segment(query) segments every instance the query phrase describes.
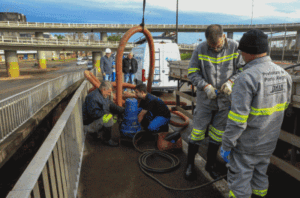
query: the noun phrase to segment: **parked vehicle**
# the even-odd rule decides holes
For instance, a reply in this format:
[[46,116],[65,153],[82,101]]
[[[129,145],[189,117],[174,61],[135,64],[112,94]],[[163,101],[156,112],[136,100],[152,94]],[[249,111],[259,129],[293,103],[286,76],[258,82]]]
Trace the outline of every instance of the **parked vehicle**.
[[78,62],[77,60],[77,67],[79,65],[83,65],[87,64],[87,61],[83,60],[79,60]]
[[84,58],[82,57],[78,57],[77,60],[78,61],[82,60]]
[[[180,55],[179,48],[177,44],[172,42],[173,38],[161,37],[153,37],[154,41],[155,53],[155,65],[154,78],[152,88],[153,91],[165,91],[173,92],[177,88],[177,84],[175,80],[169,80],[169,69],[168,65],[169,65],[168,61],[177,61],[181,60]],[[132,49],[134,56],[138,63],[138,70],[135,76],[135,80],[137,84],[142,83],[147,84],[147,80],[149,69],[149,49],[148,44],[146,39],[141,39],[143,40],[137,42],[138,44],[140,43],[142,44]]]
[[89,70],[93,69],[93,65],[92,61],[89,61],[87,65],[87,69]]

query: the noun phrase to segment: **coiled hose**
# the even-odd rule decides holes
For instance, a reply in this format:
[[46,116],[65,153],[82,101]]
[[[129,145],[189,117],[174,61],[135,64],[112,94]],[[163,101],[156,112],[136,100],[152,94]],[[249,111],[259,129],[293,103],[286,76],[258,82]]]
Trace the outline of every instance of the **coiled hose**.
[[[139,131],[141,132],[137,132],[133,138],[133,144],[135,148],[138,152],[142,153],[139,158],[138,163],[139,161],[139,166],[142,172],[157,182],[164,187],[171,190],[180,191],[187,191],[199,189],[214,183],[226,177],[226,175],[220,177],[210,182],[197,186],[191,188],[187,188],[181,189],[183,188],[175,188],[167,185],[162,182],[149,173],[149,172],[158,173],[165,173],[173,171],[177,169],[180,165],[180,161],[178,157],[170,153],[153,149],[149,149],[141,150],[136,146],[137,142],[136,138],[138,134],[145,133],[145,131]],[[147,163],[148,159],[152,158],[156,155],[157,155],[165,159],[170,162],[171,162],[171,166],[170,167],[162,168],[156,168],[150,167]]]

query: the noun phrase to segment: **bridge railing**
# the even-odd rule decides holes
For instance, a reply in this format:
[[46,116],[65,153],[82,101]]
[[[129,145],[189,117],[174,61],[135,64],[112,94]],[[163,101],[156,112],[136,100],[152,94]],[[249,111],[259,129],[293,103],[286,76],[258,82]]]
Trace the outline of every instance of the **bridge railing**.
[[[105,42],[99,41],[83,40],[85,41],[66,39],[62,40],[58,39],[38,38],[34,38],[14,37],[7,37],[1,36],[0,39],[0,43],[20,44],[32,44],[37,45],[35,44],[42,45],[49,45],[78,46],[109,46],[116,47],[120,46],[118,41],[113,41]],[[126,43],[126,47],[134,47],[137,45],[132,42]]]
[[0,101],[0,143],[13,133],[19,127],[33,116],[37,112],[68,87],[84,77],[83,71],[79,71],[69,74],[67,74],[45,82],[27,90],[4,99]]
[[77,196],[77,191],[79,182],[82,158],[83,154],[85,135],[83,131],[82,110],[82,105],[89,89],[92,86],[86,79],[75,93],[65,110],[32,160],[12,190],[7,197],[12,198],[20,197],[25,198],[31,197],[35,198],[44,197],[64,197],[69,198]]
[[[20,22],[6,21],[2,21],[4,22],[0,22],[0,26],[21,27],[37,27],[58,28],[111,28],[128,28],[128,29],[135,26],[138,26],[138,24],[89,24],[67,23],[48,23],[26,22]],[[223,25],[224,30],[225,29],[229,29],[244,28],[250,29],[251,28],[268,28],[289,27],[300,26],[300,23],[281,23],[277,24],[252,24],[254,25],[247,24],[243,24]],[[176,28],[176,24],[146,24],[145,26],[148,28],[162,28],[160,29],[169,28]],[[207,27],[209,25],[178,25],[179,29],[183,28],[187,28],[196,29],[200,28],[202,29]]]

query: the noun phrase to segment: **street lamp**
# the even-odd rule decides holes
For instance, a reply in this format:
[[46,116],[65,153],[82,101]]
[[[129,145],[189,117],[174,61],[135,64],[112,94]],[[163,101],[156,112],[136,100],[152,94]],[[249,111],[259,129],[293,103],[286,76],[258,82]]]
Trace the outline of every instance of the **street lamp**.
[[177,0],[177,4],[176,13],[176,42],[178,45],[178,0]]

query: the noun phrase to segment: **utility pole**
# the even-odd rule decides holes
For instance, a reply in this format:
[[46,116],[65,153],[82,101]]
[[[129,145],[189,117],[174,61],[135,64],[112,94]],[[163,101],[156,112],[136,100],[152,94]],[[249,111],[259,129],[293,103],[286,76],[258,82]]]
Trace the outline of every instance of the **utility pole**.
[[176,15],[176,42],[178,45],[178,0],[177,0],[177,4]]
[[252,0],[252,11],[251,24],[252,26],[253,14],[254,2],[254,0]]

